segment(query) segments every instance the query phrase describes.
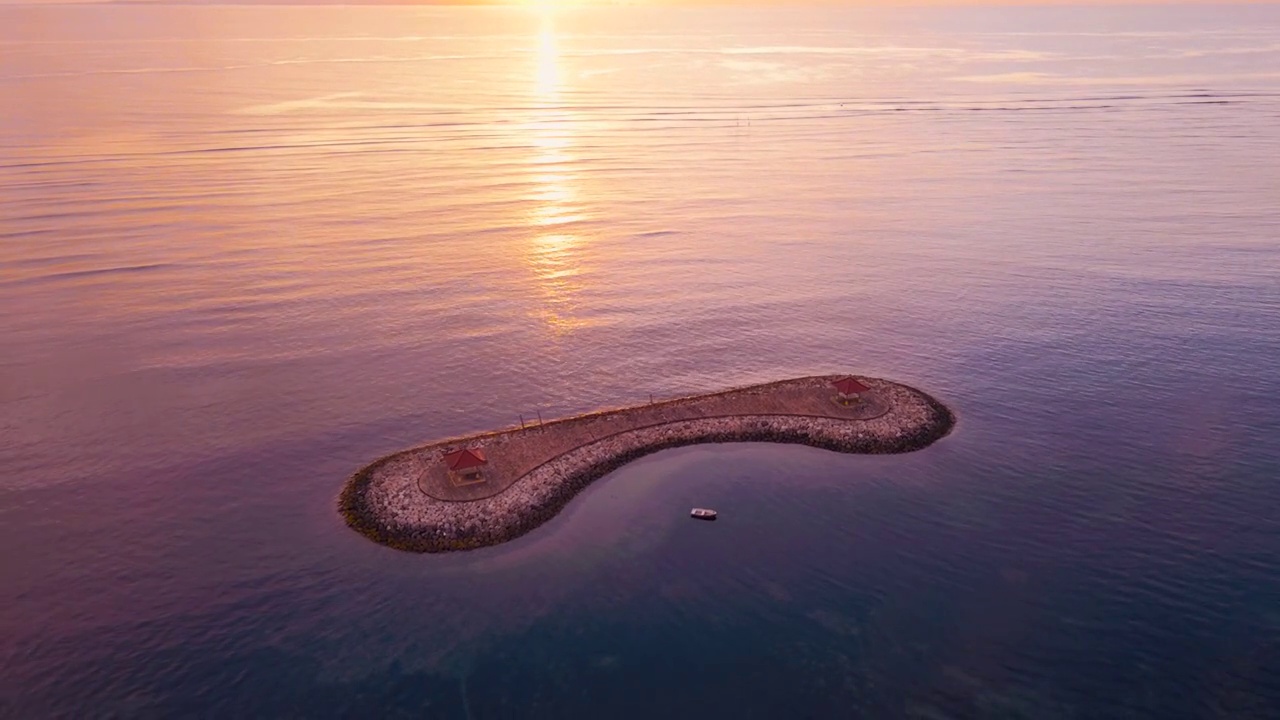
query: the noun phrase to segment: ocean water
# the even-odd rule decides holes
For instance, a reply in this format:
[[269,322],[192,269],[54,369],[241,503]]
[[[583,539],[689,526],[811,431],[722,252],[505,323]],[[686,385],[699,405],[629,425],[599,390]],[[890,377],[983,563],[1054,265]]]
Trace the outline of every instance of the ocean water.
[[[507,717],[1280,718],[1280,8],[1246,7],[853,10],[595,8],[547,13],[507,8],[0,7],[0,715],[6,718]],[[956,432],[919,454],[871,458],[760,444],[684,448],[641,459],[594,484],[553,521],[509,545],[427,557],[383,549],[345,528],[334,507],[343,479],[366,462],[417,442],[544,417],[793,376],[846,371],[889,377],[927,390],[957,410]],[[720,509],[715,525],[688,521],[692,504]]]

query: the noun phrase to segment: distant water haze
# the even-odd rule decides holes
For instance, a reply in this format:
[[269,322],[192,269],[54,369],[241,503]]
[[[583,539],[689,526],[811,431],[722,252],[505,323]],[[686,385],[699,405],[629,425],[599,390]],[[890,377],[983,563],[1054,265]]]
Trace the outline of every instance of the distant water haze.
[[[354,717],[376,710],[420,717],[683,717],[700,708],[735,717],[1280,717],[1280,372],[1280,10],[1274,7],[940,9],[744,8],[141,7],[0,7],[0,630],[0,717]],[[334,503],[344,478],[366,462],[414,443],[603,407],[832,371],[883,376],[925,389],[957,410],[956,433],[927,450],[903,457],[849,457],[802,447],[709,446],[659,453],[602,478],[553,521],[509,545],[442,557],[395,553],[345,529]],[[691,506],[719,509],[717,524],[690,523]]]

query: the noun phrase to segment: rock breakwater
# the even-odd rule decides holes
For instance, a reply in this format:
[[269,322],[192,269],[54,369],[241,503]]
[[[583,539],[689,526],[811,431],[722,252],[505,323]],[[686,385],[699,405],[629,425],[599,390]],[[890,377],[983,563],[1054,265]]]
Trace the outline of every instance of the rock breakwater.
[[[354,473],[339,496],[339,508],[349,526],[380,544],[412,552],[439,552],[470,549],[501,543],[519,537],[550,519],[588,484],[638,457],[669,448],[701,443],[764,442],[803,444],[839,452],[877,454],[910,452],[924,447],[946,435],[954,424],[953,412],[929,395],[904,385],[874,378],[858,378],[872,389],[851,406],[839,403],[830,384],[837,376],[796,379],[557,420],[538,427],[503,431],[443,441],[386,456]],[[462,447],[483,447],[489,461],[478,479],[460,478],[446,467],[444,456]]]

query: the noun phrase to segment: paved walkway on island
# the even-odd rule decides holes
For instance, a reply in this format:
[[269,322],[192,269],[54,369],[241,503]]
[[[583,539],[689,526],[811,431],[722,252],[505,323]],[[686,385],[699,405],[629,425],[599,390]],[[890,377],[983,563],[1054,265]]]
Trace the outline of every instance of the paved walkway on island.
[[[857,420],[870,420],[888,413],[889,407],[873,388],[858,402],[847,406],[839,403],[829,378],[803,378],[717,393],[606,411],[545,423],[541,425],[458,439],[421,448],[414,452],[413,461],[419,465],[418,489],[434,499],[453,502],[481,500],[502,493],[527,474],[563,454],[621,433],[695,419],[765,416],[789,416]],[[442,455],[464,447],[483,448],[488,461],[480,481],[460,482],[446,468]],[[863,378],[869,384],[876,383],[873,379]]]

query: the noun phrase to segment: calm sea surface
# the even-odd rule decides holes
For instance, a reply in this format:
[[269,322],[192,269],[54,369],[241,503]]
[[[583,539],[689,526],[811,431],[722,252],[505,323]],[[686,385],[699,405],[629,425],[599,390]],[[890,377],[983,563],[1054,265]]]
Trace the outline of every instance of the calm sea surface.
[[[841,11],[593,9],[547,15],[510,8],[0,7],[0,715],[5,718],[512,717],[1280,718],[1280,8]],[[785,445],[698,446],[649,456],[596,483],[551,523],[509,545],[450,556],[418,556],[384,549],[345,529],[334,507],[343,479],[368,460],[425,440],[607,406],[806,374],[843,371],[890,377],[928,390],[958,411],[956,433],[927,450],[902,457],[856,457]],[[716,525],[688,521],[691,504],[720,509]]]

